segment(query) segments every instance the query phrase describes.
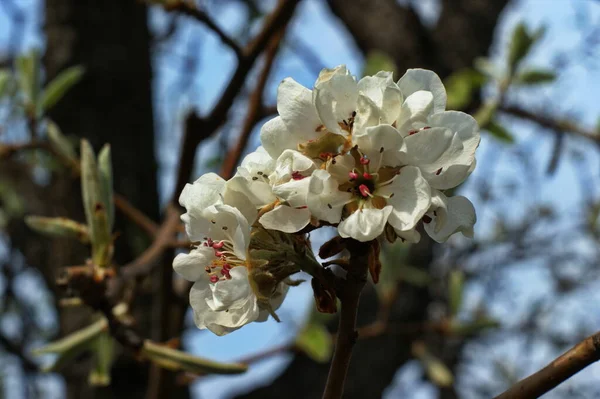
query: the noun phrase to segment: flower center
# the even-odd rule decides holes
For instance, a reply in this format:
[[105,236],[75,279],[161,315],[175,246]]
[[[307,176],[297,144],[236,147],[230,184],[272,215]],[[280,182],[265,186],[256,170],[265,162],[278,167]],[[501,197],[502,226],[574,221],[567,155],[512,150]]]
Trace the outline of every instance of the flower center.
[[209,276],[209,281],[212,283],[216,283],[220,281],[229,280],[233,277],[229,274],[233,267],[241,266],[245,266],[245,262],[236,256],[233,249],[233,243],[229,240],[213,241],[210,237],[206,237],[204,242],[200,245],[213,248],[216,259],[211,261],[210,265],[206,266],[205,271]]

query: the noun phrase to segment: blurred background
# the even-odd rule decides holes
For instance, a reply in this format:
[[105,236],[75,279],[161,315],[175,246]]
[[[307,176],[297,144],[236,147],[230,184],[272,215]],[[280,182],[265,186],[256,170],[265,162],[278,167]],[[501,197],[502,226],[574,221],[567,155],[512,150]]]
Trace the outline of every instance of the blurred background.
[[[191,180],[208,171],[219,172],[234,148],[249,152],[258,147],[260,126],[275,114],[277,84],[288,75],[310,88],[322,68],[345,64],[358,77],[384,69],[401,76],[408,67],[433,69],[444,80],[449,94],[448,108],[474,113],[483,128],[476,172],[456,191],[474,201],[478,216],[474,240],[456,236],[441,246],[425,239],[413,246],[399,243],[383,248],[383,272],[378,286],[368,283],[359,312],[361,336],[353,356],[344,398],[491,398],[600,328],[600,122],[600,2],[592,0],[303,0],[297,5],[278,48],[267,49],[249,73],[223,123],[208,132],[197,148]],[[243,398],[319,398],[327,375],[336,317],[315,314],[310,283],[294,288],[278,313],[283,322],[254,323],[223,338],[195,329],[189,313],[178,324],[163,316],[174,306],[184,310],[187,299],[180,282],[169,273],[175,250],[166,251],[158,266],[138,282],[130,305],[140,330],[160,341],[179,337],[185,350],[214,360],[250,362],[249,372],[236,376],[162,375],[116,346],[108,388],[87,383],[95,358],[86,352],[46,374],[41,370],[54,362],[52,355],[34,356],[30,351],[88,324],[91,311],[65,304],[55,280],[60,268],[85,262],[87,247],[63,238],[47,238],[33,231],[23,222],[25,215],[63,216],[83,221],[80,188],[68,169],[41,148],[10,152],[1,149],[46,138],[45,125],[34,126],[18,89],[18,57],[39,57],[41,82],[50,82],[68,67],[83,66],[84,76],[44,112],[75,145],[80,137],[88,138],[97,150],[104,142],[112,145],[115,191],[158,224],[177,187],[177,170],[190,112],[205,116],[214,109],[239,64],[234,50],[220,39],[210,21],[242,47],[255,37],[278,2],[253,0],[198,0],[188,8],[128,0],[0,0],[0,367],[0,398],[140,397]],[[117,213],[115,263],[128,264],[150,245],[152,238],[139,226]],[[548,398],[600,398],[600,366],[594,364],[548,394]],[[316,248],[333,233],[321,231],[311,237]],[[248,131],[248,145],[237,145]]]

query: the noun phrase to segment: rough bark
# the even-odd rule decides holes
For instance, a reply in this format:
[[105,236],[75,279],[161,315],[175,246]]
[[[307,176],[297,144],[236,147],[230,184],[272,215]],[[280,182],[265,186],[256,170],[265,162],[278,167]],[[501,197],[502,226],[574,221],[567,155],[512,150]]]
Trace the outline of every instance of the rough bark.
[[[64,133],[89,139],[97,151],[104,143],[111,143],[115,175],[114,187],[141,210],[154,219],[158,219],[157,170],[154,152],[154,133],[152,103],[152,78],[150,54],[150,39],[147,23],[147,9],[141,3],[131,0],[80,1],[76,0],[47,0],[45,4],[45,29],[47,45],[44,63],[47,78],[51,79],[63,69],[73,65],[83,65],[86,71],[84,77],[51,111],[49,116],[60,126]],[[83,359],[65,372],[69,398],[89,397],[142,398],[147,384],[147,370],[128,356],[120,356],[113,371],[113,384],[109,388],[92,390],[87,383],[89,360]],[[10,234],[14,244],[23,248],[29,264],[42,269],[50,282],[58,267],[72,264],[81,264],[87,253],[81,246],[60,240],[50,241],[22,230],[21,236]],[[51,186],[25,197],[29,201],[45,198],[43,207],[28,206],[28,211],[53,216],[59,215],[83,219],[79,184],[67,176],[55,176]],[[128,260],[143,248],[145,237],[138,229],[117,215],[116,230],[122,233],[117,242],[118,263]],[[89,321],[86,310],[73,309],[61,312],[61,333],[78,328]],[[147,294],[139,321],[143,327],[151,325],[151,297]]]
[[[499,15],[509,1],[461,0],[442,0],[442,9],[437,24],[429,28],[423,25],[415,11],[392,0],[327,0],[330,8],[346,27],[360,50],[366,54],[373,50],[380,50],[394,58],[399,72],[414,67],[428,68],[435,71],[443,78],[458,69],[471,66],[476,57],[486,55],[491,46]],[[344,399],[379,398],[390,384],[399,367],[411,359],[411,343],[415,336],[383,335],[358,342],[355,347],[344,394]],[[259,388],[238,397],[243,399],[297,398],[317,398],[322,394],[329,366],[316,364],[301,354],[297,354],[286,370],[267,387]],[[427,317],[427,309],[435,299],[429,289],[421,289],[407,285],[402,287],[401,292],[392,308],[390,321],[398,323],[424,321]],[[457,363],[461,345],[434,334],[420,336],[451,367]],[[426,270],[430,268],[434,250],[433,242],[424,235],[422,241],[411,249],[408,263]],[[377,303],[372,289],[365,297],[359,309],[359,324],[369,323],[368,318],[377,313]],[[452,388],[440,390],[440,398],[456,398],[458,393]]]

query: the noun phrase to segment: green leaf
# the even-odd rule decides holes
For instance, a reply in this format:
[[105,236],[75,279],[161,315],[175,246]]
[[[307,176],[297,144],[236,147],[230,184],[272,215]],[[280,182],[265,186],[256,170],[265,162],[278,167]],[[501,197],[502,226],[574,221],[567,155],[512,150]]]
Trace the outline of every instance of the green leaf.
[[92,324],[68,335],[59,340],[53,342],[40,348],[32,350],[32,354],[36,356],[44,354],[52,353],[59,354],[57,359],[52,365],[42,368],[46,372],[57,371],[83,352],[88,351],[94,348],[96,338],[103,332],[107,330],[108,326],[106,319],[103,317]]
[[548,83],[552,82],[556,80],[556,75],[553,71],[547,70],[525,70],[517,75],[513,81],[515,84],[528,85],[532,85]]
[[12,79],[12,75],[9,69],[5,68],[1,69],[0,70],[0,99],[2,99],[9,91],[8,89]]
[[52,121],[47,121],[47,132],[48,138],[51,144],[58,153],[67,159],[73,162],[77,162],[77,156],[72,144],[70,140],[66,137],[63,134],[57,125]]
[[444,83],[447,91],[447,109],[462,109],[471,103],[474,94],[482,87],[486,80],[485,76],[479,72],[470,68],[465,68],[454,73],[447,78]]
[[106,266],[110,258],[112,245],[112,239],[110,233],[107,209],[102,193],[100,182],[99,173],[94,154],[91,146],[87,140],[82,140],[81,145],[81,178],[82,194],[87,221],[90,233],[90,238],[92,245],[92,259],[95,264],[100,267]]
[[84,243],[89,243],[89,235],[87,226],[67,218],[59,217],[52,218],[48,217],[32,216],[27,216],[25,219],[25,223],[33,230],[41,234],[52,236],[57,236],[74,238]]
[[513,31],[509,47],[508,59],[507,59],[509,68],[511,72],[515,70],[522,59],[526,56],[530,49],[533,41],[527,30],[526,25],[522,22],[517,25]]
[[513,135],[506,129],[501,125],[495,121],[490,121],[485,128],[485,129],[497,139],[503,142],[508,143],[514,143],[515,140]]
[[431,382],[440,387],[448,387],[452,385],[454,380],[453,374],[443,362],[431,353],[428,350],[423,342],[414,342],[412,348],[412,350],[415,357],[420,360],[426,372],[427,376]]
[[100,181],[100,185],[103,201],[106,206],[109,226],[109,231],[112,231],[114,223],[114,214],[113,191],[113,176],[111,156],[111,148],[109,144],[105,144],[101,150],[98,157],[98,168]]
[[508,64],[511,75],[514,73],[521,62],[528,54],[533,46],[543,35],[545,31],[545,27],[541,27],[532,34],[529,33],[525,24],[521,22],[517,25],[513,31],[509,47],[508,58]]
[[90,372],[88,379],[89,384],[93,386],[109,386],[111,381],[110,371],[113,361],[114,343],[112,337],[106,332],[98,336],[95,341],[95,352],[94,367]]
[[369,52],[366,58],[362,73],[363,76],[374,75],[380,71],[389,71],[395,73],[397,72],[397,67],[393,59],[386,53],[379,50],[374,50]]
[[39,51],[34,49],[27,54],[17,57],[15,61],[15,68],[18,74],[18,80],[20,88],[25,97],[26,107],[29,117],[38,117],[38,100],[41,88],[40,75]]
[[247,371],[247,365],[236,363],[220,363],[198,357],[146,340],[143,345],[142,352],[149,360],[164,368],[177,371],[182,370],[197,374],[239,374]]
[[54,106],[64,95],[68,90],[81,80],[85,70],[82,66],[73,66],[64,70],[55,77],[51,82],[47,84],[42,96],[41,105],[43,111],[46,111]]
[[297,348],[303,352],[310,358],[316,362],[321,363],[327,363],[331,356],[333,348],[331,336],[324,326],[322,324],[312,323],[308,323],[305,327],[297,336],[295,344]]
[[484,57],[477,57],[474,61],[474,66],[475,70],[488,77],[496,80],[500,80],[503,74],[499,67],[495,64],[488,58]]
[[467,322],[455,321],[450,324],[449,333],[453,335],[460,336],[468,336],[480,333],[485,330],[490,329],[499,328],[501,325],[498,320],[486,317],[482,317],[472,322]]
[[462,304],[464,287],[464,273],[460,270],[451,270],[449,277],[449,285],[448,289],[449,293],[449,308],[450,316],[456,316],[460,310]]

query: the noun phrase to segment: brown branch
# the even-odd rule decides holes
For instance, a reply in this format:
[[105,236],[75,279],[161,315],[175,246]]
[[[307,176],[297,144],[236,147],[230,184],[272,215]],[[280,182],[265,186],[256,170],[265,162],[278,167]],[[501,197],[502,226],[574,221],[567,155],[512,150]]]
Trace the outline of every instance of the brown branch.
[[356,241],[348,247],[351,254],[347,277],[338,293],[341,303],[341,312],[335,348],[323,397],[325,399],[334,399],[341,398],[344,390],[344,386],[353,348],[358,336],[356,329],[356,323],[359,299],[363,288],[367,279],[369,243],[364,243]]
[[593,363],[600,360],[600,332],[599,332],[585,339],[563,354],[541,370],[522,380],[500,395],[494,399],[534,399],[548,392],[577,373]]
[[240,160],[254,126],[263,117],[263,95],[279,46],[284,34],[285,26],[278,30],[271,39],[265,51],[265,59],[263,68],[261,72],[254,90],[250,96],[248,103],[248,112],[243,124],[242,129],[235,146],[228,152],[221,170],[221,176],[228,180],[234,173],[236,167]]
[[502,106],[499,110],[507,114],[511,115],[534,122],[543,127],[561,132],[567,132],[593,141],[600,144],[600,134],[591,130],[586,129],[569,120],[559,119],[554,119],[545,115],[520,108],[516,106]]
[[192,2],[184,1],[178,1],[171,4],[166,5],[165,9],[169,11],[175,11],[191,17],[207,26],[211,30],[219,37],[222,42],[233,50],[239,59],[242,55],[242,50],[238,44],[228,35],[209,17],[207,13],[197,8]]
[[179,222],[179,211],[172,206],[169,206],[163,223],[157,233],[154,241],[141,255],[131,262],[121,268],[120,273],[121,277],[126,280],[130,280],[147,275],[154,267],[158,259],[165,250],[171,247],[173,240],[173,236],[177,229]]

